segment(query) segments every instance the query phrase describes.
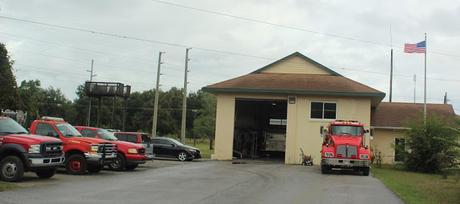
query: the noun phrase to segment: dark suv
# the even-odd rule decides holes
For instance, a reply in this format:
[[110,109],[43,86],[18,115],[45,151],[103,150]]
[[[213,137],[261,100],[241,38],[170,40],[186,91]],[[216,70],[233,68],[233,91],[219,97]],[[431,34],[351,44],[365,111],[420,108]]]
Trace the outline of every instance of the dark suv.
[[197,148],[185,145],[174,139],[165,137],[156,137],[152,139],[152,141],[154,145],[154,151],[155,157],[177,158],[178,160],[183,161],[191,161],[194,159],[200,159],[201,157],[200,150]]

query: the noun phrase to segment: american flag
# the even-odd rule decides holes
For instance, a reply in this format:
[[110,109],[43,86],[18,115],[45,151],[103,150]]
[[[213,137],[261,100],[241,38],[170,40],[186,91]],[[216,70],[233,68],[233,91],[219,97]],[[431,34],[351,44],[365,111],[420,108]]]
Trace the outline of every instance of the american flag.
[[424,41],[414,44],[412,44],[406,43],[404,47],[404,52],[407,53],[425,53],[426,51],[426,41]]

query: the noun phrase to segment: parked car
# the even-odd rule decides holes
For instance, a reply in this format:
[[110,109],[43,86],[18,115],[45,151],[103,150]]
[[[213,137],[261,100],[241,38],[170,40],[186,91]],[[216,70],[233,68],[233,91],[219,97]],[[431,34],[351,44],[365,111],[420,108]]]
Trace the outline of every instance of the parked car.
[[149,134],[140,132],[114,132],[115,137],[119,138],[117,139],[119,140],[134,143],[143,145],[146,151],[146,156],[147,154],[148,159],[153,159],[153,153],[154,155],[153,148],[153,144],[151,136]]
[[185,145],[174,139],[165,137],[156,137],[152,139],[152,141],[154,145],[154,151],[155,157],[176,158],[180,161],[191,161],[194,159],[200,159],[201,157],[200,150],[197,148],[190,146]]
[[145,149],[142,145],[130,143],[131,142],[120,141],[110,132],[105,129],[93,127],[81,126],[74,126],[83,136],[88,137],[97,138],[107,140],[117,145],[118,154],[117,155],[117,159],[112,163],[108,165],[110,169],[119,171],[128,170],[134,170],[140,164],[144,164],[148,158],[146,154]]
[[59,139],[48,137],[44,137],[28,134],[27,130],[11,118],[0,116],[0,180],[11,182],[21,180],[25,171],[30,171],[35,172],[38,177],[43,178],[51,178],[56,173],[56,168],[64,163],[63,144]]
[[51,117],[47,117],[46,116],[38,120],[33,121],[30,128],[30,132],[37,135],[48,136],[60,139],[63,143],[63,147],[65,155],[65,166],[68,174],[85,174],[87,170],[92,173],[96,173],[102,170],[103,166],[114,162],[117,157],[117,146],[109,141],[101,139],[83,137],[75,128],[61,118]]

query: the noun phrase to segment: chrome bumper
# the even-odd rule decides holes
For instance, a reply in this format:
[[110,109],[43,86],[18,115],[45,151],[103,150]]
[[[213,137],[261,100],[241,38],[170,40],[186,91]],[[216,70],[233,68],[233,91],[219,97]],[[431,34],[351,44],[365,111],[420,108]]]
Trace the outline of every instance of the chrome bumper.
[[329,158],[325,158],[321,160],[321,165],[325,165],[339,168],[344,167],[344,168],[349,167],[366,167],[370,166],[370,161],[368,160],[349,159],[343,159]]
[[84,153],[85,157],[88,161],[98,161],[102,159],[114,159],[118,156],[117,155],[116,153],[109,154],[107,154],[106,153],[105,158],[102,153],[91,153],[93,154],[88,153]]
[[59,166],[63,164],[65,160],[65,157],[61,156],[57,157],[45,158],[29,158],[29,163],[31,168],[40,167],[48,167]]

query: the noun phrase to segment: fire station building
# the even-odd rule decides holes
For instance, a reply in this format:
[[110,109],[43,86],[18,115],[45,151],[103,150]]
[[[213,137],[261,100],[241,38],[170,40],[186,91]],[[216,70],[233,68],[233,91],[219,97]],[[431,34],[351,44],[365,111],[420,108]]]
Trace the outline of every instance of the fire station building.
[[[281,159],[287,164],[299,164],[301,159],[301,151],[313,157],[314,162],[318,164],[321,158],[320,152],[322,141],[320,134],[320,126],[326,126],[331,120],[354,120],[366,124],[365,129],[372,129],[372,136],[366,135],[365,142],[371,147],[374,152],[379,151],[383,158],[383,162],[390,163],[398,159],[393,147],[395,144],[400,145],[404,143],[404,128],[405,121],[417,115],[423,108],[423,104],[397,103],[382,103],[385,93],[345,77],[321,64],[295,51],[290,55],[248,74],[204,87],[203,90],[213,93],[217,98],[214,160],[230,160],[234,158],[261,159]],[[445,104],[433,104],[428,106],[428,113],[436,112],[441,114],[455,115],[452,106]]]

